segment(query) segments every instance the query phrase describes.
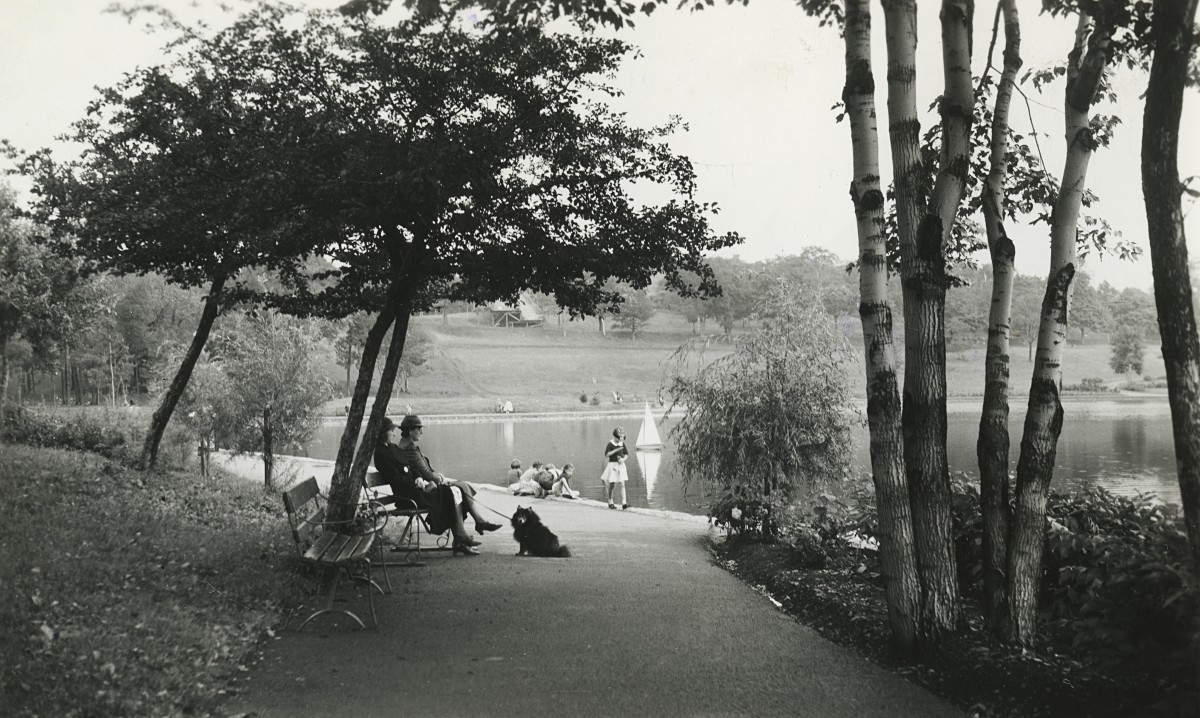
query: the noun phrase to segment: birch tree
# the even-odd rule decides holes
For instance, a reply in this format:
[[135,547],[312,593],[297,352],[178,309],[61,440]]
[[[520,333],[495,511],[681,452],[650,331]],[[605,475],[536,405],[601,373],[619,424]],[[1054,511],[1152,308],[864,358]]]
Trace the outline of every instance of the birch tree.
[[921,583],[920,635],[923,642],[933,642],[957,629],[959,605],[950,520],[950,490],[946,446],[946,396],[944,310],[947,281],[945,254],[964,189],[969,161],[973,97],[970,64],[973,3],[945,0],[940,11],[945,89],[940,106],[943,134],[937,177],[931,194],[920,151],[920,128],[916,100],[916,3],[912,0],[884,0],[888,64],[888,120],[895,180],[896,208],[905,314],[906,355],[903,407],[904,458],[912,507],[918,573]]
[[1020,53],[1020,22],[1015,0],[1001,0],[997,6],[997,18],[1003,17],[1004,37],[1003,68],[997,89],[991,124],[989,172],[982,189],[982,206],[992,270],[992,293],[988,321],[984,395],[977,444],[977,456],[980,474],[980,500],[983,519],[984,607],[986,621],[993,631],[1006,624],[1007,603],[1005,589],[1006,538],[1009,522],[1009,371],[1012,304],[1016,249],[1004,226],[1006,198],[1003,188],[1008,166],[1009,110],[1018,72],[1022,64]]
[[889,272],[884,224],[884,197],[881,187],[870,34],[870,0],[846,0],[844,33],[846,78],[842,98],[850,124],[853,159],[853,174],[850,192],[855,211],[859,253],[860,316],[862,325],[867,381],[867,408],[873,481],[876,490],[880,529],[880,549],[890,625],[894,643],[910,647],[916,640],[920,595],[913,544],[913,528],[903,461],[903,440],[891,304],[888,297]]
[[1006,571],[1009,608],[1007,639],[1023,644],[1031,644],[1036,630],[1038,588],[1041,580],[1046,498],[1055,463],[1057,444],[1065,417],[1058,389],[1061,385],[1063,353],[1066,346],[1070,289],[1076,270],[1077,229],[1089,162],[1097,146],[1091,121],[1091,108],[1097,99],[1109,57],[1114,17],[1079,12],[1073,48],[1068,56],[1064,100],[1064,130],[1067,152],[1060,188],[1052,211],[1050,267],[1042,306],[1037,348],[1017,468],[1014,513],[1009,532]]

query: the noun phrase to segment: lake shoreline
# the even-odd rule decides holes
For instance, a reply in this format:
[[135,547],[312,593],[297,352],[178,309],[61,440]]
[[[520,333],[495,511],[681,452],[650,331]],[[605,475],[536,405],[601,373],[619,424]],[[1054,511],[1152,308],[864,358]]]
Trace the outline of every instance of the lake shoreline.
[[[592,419],[641,419],[644,409],[631,404],[629,408],[597,410],[584,408],[574,411],[519,412],[505,413],[454,413],[414,412],[430,423],[466,423],[520,421],[544,421]],[[1062,401],[1065,409],[1080,406],[1093,406],[1100,403],[1110,403],[1126,405],[1150,404],[1167,406],[1167,392],[1131,392],[1123,391],[1088,394],[1068,394],[1063,396]],[[982,396],[954,396],[947,399],[947,413],[957,415],[981,412]],[[1027,399],[1027,395],[1013,395],[1010,399],[1010,412],[1023,411],[1024,403],[1015,400]],[[345,414],[326,414],[321,417],[322,424],[344,421]],[[862,397],[854,399],[854,405],[857,410],[865,412],[866,400]],[[652,411],[659,420],[665,412],[665,407],[651,407]],[[680,413],[683,409],[676,407],[675,413]]]

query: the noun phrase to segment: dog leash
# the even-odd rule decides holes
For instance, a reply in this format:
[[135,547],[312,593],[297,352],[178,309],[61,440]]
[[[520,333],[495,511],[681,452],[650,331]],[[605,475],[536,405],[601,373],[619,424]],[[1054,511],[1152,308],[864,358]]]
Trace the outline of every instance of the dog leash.
[[476,497],[472,497],[475,504],[481,506],[486,509],[502,517],[511,521],[512,517],[501,512],[493,508],[478,500],[477,495]]

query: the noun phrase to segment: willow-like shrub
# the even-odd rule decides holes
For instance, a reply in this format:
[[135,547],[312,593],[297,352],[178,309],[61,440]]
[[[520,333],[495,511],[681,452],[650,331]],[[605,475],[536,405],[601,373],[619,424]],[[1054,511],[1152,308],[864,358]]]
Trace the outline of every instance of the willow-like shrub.
[[[710,359],[716,348],[714,337],[697,337],[680,347],[669,358],[665,382],[672,400],[671,411],[682,410],[682,418],[670,433],[676,447],[675,463],[686,491],[697,486],[715,511],[716,521],[787,507],[802,489],[845,478],[850,470],[852,424],[862,421],[850,400],[847,364],[852,356],[846,337],[815,295],[785,280],[774,280],[754,315],[756,330],[734,337],[729,351]],[[766,520],[757,532],[772,534],[771,521]]]

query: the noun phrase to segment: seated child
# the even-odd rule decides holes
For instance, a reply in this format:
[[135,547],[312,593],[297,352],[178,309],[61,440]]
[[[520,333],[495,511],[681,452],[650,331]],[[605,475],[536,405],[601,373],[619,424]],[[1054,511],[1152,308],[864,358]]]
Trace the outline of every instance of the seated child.
[[506,475],[506,483],[511,484],[519,481],[522,473],[521,466],[521,462],[514,458],[510,464],[510,469]]
[[564,498],[573,499],[578,498],[579,492],[572,489],[569,485],[569,479],[573,476],[574,470],[573,464],[566,463],[552,487],[552,491],[555,496],[561,496]]
[[551,492],[559,477],[559,472],[552,463],[548,463],[543,466],[541,471],[536,474],[534,478],[546,494]]
[[509,486],[509,490],[515,494],[520,496],[531,495],[539,498],[543,497],[545,493],[541,486],[535,478],[542,466],[542,461],[535,461],[531,467],[519,476],[518,480]]

